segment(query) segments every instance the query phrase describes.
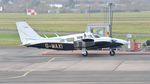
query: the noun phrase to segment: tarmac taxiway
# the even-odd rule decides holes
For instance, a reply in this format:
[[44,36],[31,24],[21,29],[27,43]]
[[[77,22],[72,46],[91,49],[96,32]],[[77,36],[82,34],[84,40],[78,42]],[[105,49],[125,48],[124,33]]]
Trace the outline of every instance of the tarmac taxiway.
[[[87,57],[84,57],[76,52],[72,52],[72,56],[71,54],[67,54],[66,55],[64,51],[51,51],[51,50],[48,52],[57,52],[56,56],[55,54],[49,55],[45,55],[41,54],[47,52],[47,50],[31,48],[17,47],[0,47],[0,83],[3,84],[150,84],[150,55],[149,53],[145,54],[135,54],[137,55],[131,54],[133,55],[127,54],[116,54],[118,55],[112,57],[106,54],[107,53],[97,54],[98,52],[95,55],[92,51],[92,54]],[[57,54],[59,53],[63,53],[61,55]]]

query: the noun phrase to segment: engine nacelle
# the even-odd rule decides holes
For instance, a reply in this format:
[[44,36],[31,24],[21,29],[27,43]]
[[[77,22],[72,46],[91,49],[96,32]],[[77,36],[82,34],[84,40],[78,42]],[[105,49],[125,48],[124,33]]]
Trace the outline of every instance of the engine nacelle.
[[83,40],[74,41],[74,47],[77,49],[87,48],[93,46],[95,43],[93,39],[81,39]]

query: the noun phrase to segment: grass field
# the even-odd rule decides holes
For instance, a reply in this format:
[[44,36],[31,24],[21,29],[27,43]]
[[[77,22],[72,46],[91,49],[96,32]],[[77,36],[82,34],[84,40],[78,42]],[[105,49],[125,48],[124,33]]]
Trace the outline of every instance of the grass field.
[[[0,29],[3,29],[16,30],[15,22],[18,21],[22,21],[24,20],[28,22],[35,30],[42,31],[50,31],[67,32],[81,32],[85,31],[86,25],[89,23],[94,23],[105,22],[106,20],[104,16],[107,16],[105,15],[100,13],[94,14],[90,14],[90,17],[89,14],[39,14],[36,16],[27,16],[26,14],[12,13],[11,14],[5,13],[1,13],[0,16]],[[114,13],[113,32],[130,33],[150,33],[150,12],[135,12],[133,13],[129,12],[125,13],[121,12],[123,13]]]
[[[15,22],[18,21],[27,21],[35,30],[40,31],[59,32],[84,32],[86,27],[88,23],[101,23],[106,22],[106,15],[102,13],[90,14],[91,15],[87,14],[39,14],[36,16],[27,16],[26,14],[20,13],[0,13],[0,29],[9,30],[16,30],[16,27]],[[125,12],[127,13],[121,12],[123,13],[114,13],[113,24],[113,33],[145,33],[150,34],[150,12]],[[0,45],[19,45],[19,43],[20,43],[18,34],[12,34],[0,33]],[[148,37],[137,37],[138,40],[143,41],[144,41],[150,38]],[[124,38],[125,40],[125,36],[116,36],[114,37]],[[50,36],[52,36],[51,34]]]
[[11,46],[15,45],[19,45],[20,44],[18,34],[10,34],[4,33],[0,33],[0,45],[10,45],[8,46],[13,45]]

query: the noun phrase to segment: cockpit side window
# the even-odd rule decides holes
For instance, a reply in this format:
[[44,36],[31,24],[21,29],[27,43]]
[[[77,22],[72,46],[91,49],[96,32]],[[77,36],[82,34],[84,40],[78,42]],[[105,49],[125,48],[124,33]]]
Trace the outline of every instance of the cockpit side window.
[[88,38],[93,38],[93,36],[92,35],[88,35]]

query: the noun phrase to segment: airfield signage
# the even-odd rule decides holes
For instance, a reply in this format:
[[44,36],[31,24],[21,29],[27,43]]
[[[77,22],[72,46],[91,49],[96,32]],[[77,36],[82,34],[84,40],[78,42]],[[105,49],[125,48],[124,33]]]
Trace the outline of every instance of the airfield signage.
[[127,34],[127,38],[130,39],[132,38],[132,34]]

